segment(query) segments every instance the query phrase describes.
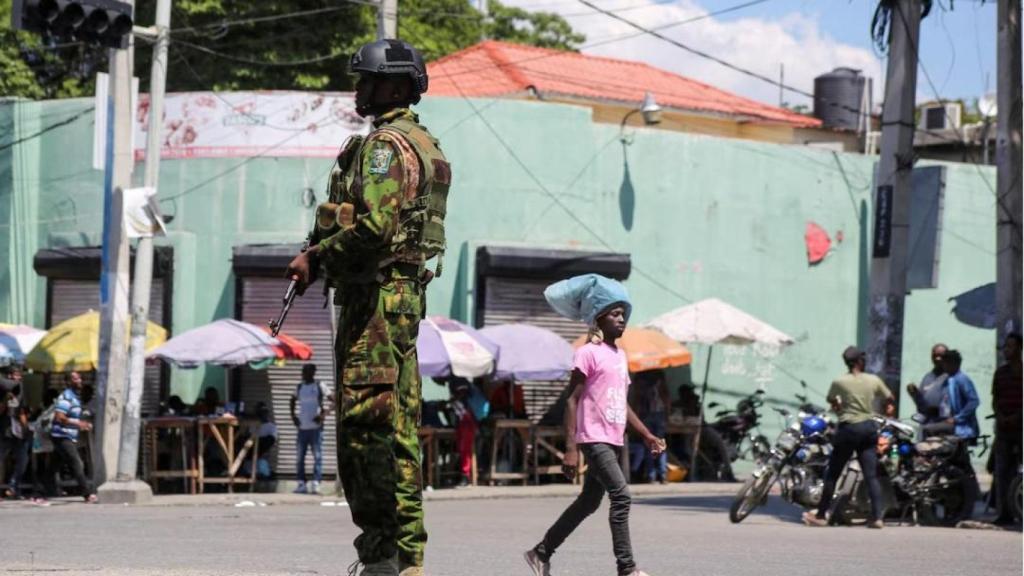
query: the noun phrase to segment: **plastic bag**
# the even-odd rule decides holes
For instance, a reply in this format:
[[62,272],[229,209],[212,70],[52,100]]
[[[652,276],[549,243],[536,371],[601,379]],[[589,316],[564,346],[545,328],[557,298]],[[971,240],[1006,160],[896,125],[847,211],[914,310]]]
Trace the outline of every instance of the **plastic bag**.
[[597,317],[614,304],[622,304],[625,308],[625,316],[628,321],[632,308],[627,290],[621,283],[597,274],[586,274],[558,282],[547,287],[544,292],[545,299],[556,312],[565,317],[575,320],[586,322],[588,326],[594,326]]

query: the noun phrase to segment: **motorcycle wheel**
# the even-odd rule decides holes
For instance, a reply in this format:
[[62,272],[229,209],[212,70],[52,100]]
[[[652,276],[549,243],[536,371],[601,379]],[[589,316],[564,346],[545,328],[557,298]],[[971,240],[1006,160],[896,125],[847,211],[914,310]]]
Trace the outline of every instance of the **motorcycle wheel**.
[[935,478],[934,482],[948,485],[933,491],[927,491],[927,496],[916,503],[916,507],[919,523],[923,526],[953,527],[959,522],[970,518],[973,513],[974,502],[976,494],[971,485],[975,480],[965,472],[957,468],[949,468],[942,475]]
[[740,523],[754,510],[759,506],[764,503],[775,477],[775,473],[766,471],[761,477],[752,477],[746,480],[734,499],[729,511],[729,518],[732,523]]
[[851,496],[847,491],[836,496],[831,505],[831,515],[829,519],[829,525],[834,526],[848,526],[852,524],[852,519],[850,518],[849,511]]

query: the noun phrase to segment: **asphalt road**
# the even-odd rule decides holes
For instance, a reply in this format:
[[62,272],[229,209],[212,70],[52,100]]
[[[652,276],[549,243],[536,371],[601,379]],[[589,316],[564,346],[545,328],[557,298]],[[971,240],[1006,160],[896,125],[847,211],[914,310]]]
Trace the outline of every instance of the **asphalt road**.
[[[0,511],[3,526],[0,538],[0,573],[68,576],[77,574],[111,576],[343,575],[355,556],[350,544],[356,533],[345,506],[279,505],[240,508],[231,506],[119,507],[65,503],[46,508],[4,506]],[[1015,532],[889,526],[880,532],[857,527],[814,529],[799,524],[797,510],[775,499],[740,525],[730,525],[725,512],[731,498],[719,495],[642,496],[635,499],[631,521],[635,554],[641,567],[652,575],[761,576],[802,574],[932,576],[954,575],[1019,576],[1022,572],[1022,534]],[[520,553],[535,543],[570,499],[561,497],[505,500],[428,501],[427,522],[430,533],[427,568],[433,576],[528,575]],[[615,575],[605,507],[585,522],[553,559],[553,575]]]

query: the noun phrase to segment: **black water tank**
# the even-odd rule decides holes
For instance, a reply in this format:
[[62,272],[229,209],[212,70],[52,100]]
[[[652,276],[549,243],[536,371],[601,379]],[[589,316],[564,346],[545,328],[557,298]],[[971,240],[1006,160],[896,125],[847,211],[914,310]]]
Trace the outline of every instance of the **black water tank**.
[[[860,111],[862,107],[862,99],[865,95],[866,78],[857,70],[850,68],[837,68],[831,72],[817,77],[814,81],[814,116],[822,120],[824,127],[856,131],[860,125]],[[870,113],[870,101],[866,111]]]

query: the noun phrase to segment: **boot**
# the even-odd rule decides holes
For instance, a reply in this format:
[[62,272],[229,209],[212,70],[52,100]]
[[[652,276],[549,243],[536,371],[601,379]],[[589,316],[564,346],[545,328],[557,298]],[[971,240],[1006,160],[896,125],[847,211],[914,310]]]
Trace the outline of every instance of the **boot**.
[[358,576],[399,576],[398,561],[396,555],[391,558],[364,565],[362,570]]

